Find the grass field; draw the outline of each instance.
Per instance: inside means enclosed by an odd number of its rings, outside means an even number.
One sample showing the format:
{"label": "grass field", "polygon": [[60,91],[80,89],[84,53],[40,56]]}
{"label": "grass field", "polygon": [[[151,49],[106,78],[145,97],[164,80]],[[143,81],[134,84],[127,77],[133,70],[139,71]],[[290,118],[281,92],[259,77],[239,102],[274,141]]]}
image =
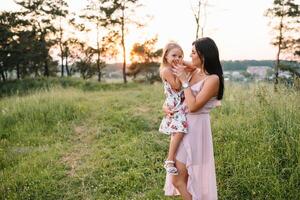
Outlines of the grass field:
{"label": "grass field", "polygon": [[[120,84],[99,84],[95,82],[85,82],[74,79],[40,79],[6,83],[0,86],[0,199],[144,199],[173,199],[164,197],[163,190],[165,173],[162,166],[168,147],[168,138],[157,131],[162,116],[161,107],[163,100],[162,86],[160,84],[148,85],[131,83],[126,85]],[[211,116],[213,132],[219,199],[273,199],[296,200],[300,199],[300,92],[282,87],[274,94],[272,85],[264,84],[241,85],[237,83],[227,83],[224,100],[221,107],[212,111]]]}

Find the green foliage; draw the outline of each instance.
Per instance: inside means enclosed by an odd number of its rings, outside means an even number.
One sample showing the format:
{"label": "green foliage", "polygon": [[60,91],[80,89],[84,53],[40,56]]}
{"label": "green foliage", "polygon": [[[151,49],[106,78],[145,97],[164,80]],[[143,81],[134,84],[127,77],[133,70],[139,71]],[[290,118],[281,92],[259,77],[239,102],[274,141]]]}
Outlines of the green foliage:
{"label": "green foliage", "polygon": [[151,83],[151,84],[157,81],[161,81],[161,79],[159,73],[159,68],[160,64],[156,62],[152,62],[148,63],[133,63],[129,66],[127,74],[130,76],[133,76],[133,81],[142,83],[144,82]]}
{"label": "green foliage", "polygon": [[15,71],[18,79],[33,75],[38,76],[42,75],[47,76],[55,76],[57,69],[57,63],[50,56],[49,49],[58,41],[53,37],[58,29],[55,25],[58,17],[65,17],[67,13],[67,5],[64,0],[15,0],[14,2],[22,8],[17,12],[0,12],[0,24],[1,28],[0,49],[0,77],[4,82],[7,78],[7,72]]}
{"label": "green foliage", "polygon": [[106,83],[99,84],[98,82],[90,80],[91,81],[84,81],[79,79],[73,78],[51,78],[39,77],[41,78],[9,81],[0,85],[0,98],[2,97],[9,96],[17,94],[18,95],[25,95],[33,92],[40,91],[47,91],[57,87],[69,88],[70,87],[76,88],[85,91],[92,91],[111,90],[115,90],[125,88],[130,88],[135,87],[135,84],[129,84],[125,85],[120,83],[121,84],[104,84]]}
{"label": "green foliage", "polygon": [[274,65],[274,61],[272,60],[260,60],[262,61],[254,60],[231,60],[229,61],[223,61],[221,62],[222,66],[225,71],[246,71],[248,66],[266,66],[273,67]]}
{"label": "green foliage", "polygon": [[279,65],[279,69],[281,69],[283,71],[288,71],[292,73],[292,75],[294,75],[298,77],[300,77],[300,63],[293,62],[291,63],[282,63]]}
{"label": "green foliage", "polygon": [[273,39],[272,44],[277,47],[278,51],[277,50],[275,69],[275,86],[278,82],[278,72],[282,55],[289,58],[290,60],[299,61],[299,55],[298,55],[300,48],[299,32],[300,28],[300,6],[298,1],[292,0],[274,0],[271,8],[267,9],[265,15],[271,19],[271,24],[274,31],[275,35]]}
{"label": "green foliage", "polygon": [[[110,85],[71,79],[41,79],[35,83],[29,80],[8,83],[11,88],[20,85],[27,85],[27,92],[14,93],[0,100],[0,199],[7,199],[170,199],[163,196],[165,172],[162,166],[168,149],[169,138],[157,131],[162,115],[161,107],[163,99],[162,85],[115,84]],[[219,199],[292,199],[299,199],[300,173],[299,163],[300,155],[299,143],[300,139],[300,113],[298,112],[300,103],[299,92],[280,86],[275,94],[270,84],[258,84],[240,85],[227,82],[225,96],[221,107],[213,110],[211,115]]]}
{"label": "green foliage", "polygon": [[[160,81],[159,70],[159,64],[160,66],[159,60],[162,54],[162,49],[156,49],[155,51],[155,45],[157,41],[157,37],[154,37],[154,38],[147,40],[141,44],[142,43],[135,43],[130,53],[131,65],[127,67],[127,75],[132,76],[133,76],[133,80],[139,82],[148,82],[153,83],[156,81]],[[138,78],[137,77],[138,75],[142,75]]]}
{"label": "green foliage", "polygon": [[155,37],[145,41],[142,43],[135,43],[132,48],[130,54],[130,59],[132,63],[143,63],[158,62],[160,58],[162,55],[162,49],[155,49],[155,45],[156,45],[158,39],[157,36]]}

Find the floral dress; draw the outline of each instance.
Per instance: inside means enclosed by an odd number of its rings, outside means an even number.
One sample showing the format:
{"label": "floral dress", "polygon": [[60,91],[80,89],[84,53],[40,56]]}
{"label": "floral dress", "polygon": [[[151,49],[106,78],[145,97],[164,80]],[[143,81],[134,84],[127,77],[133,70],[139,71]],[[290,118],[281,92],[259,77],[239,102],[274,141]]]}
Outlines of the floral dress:
{"label": "floral dress", "polygon": [[183,133],[187,133],[187,128],[186,107],[184,104],[184,94],[183,90],[177,92],[172,89],[170,84],[167,82],[163,80],[164,87],[164,91],[166,98],[164,105],[168,107],[171,112],[175,113],[171,116],[166,116],[163,118],[159,128],[160,133],[161,132],[169,135],[173,133],[177,133],[179,132]]}

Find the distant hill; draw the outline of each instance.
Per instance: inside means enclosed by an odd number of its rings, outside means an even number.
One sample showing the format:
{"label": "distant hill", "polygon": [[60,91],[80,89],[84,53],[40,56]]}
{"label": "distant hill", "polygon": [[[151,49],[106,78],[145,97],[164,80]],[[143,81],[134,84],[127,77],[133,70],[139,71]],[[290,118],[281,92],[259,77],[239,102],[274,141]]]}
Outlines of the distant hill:
{"label": "distant hill", "polygon": [[222,66],[225,72],[226,71],[246,71],[247,67],[250,66],[268,66],[273,68],[275,61],[273,60],[234,60],[230,60],[228,61],[221,61]]}
{"label": "distant hill", "polygon": [[[275,61],[273,60],[225,60],[227,61],[223,60],[221,63],[224,71],[246,71],[248,66],[267,66],[273,68],[275,64]],[[122,68],[122,63],[114,63],[112,64],[107,64],[103,71],[107,73],[116,72],[120,72],[121,74]],[[282,61],[284,63],[288,61]]]}

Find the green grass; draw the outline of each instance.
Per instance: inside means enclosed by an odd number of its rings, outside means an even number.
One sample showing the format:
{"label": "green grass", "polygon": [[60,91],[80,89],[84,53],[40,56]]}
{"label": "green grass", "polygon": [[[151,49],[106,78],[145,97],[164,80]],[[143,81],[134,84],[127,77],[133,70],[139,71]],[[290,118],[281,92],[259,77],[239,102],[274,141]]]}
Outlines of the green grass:
{"label": "green grass", "polygon": [[[158,84],[152,85],[132,84],[99,84],[95,82],[85,82],[74,79],[41,79],[12,82],[1,85],[0,117],[0,199],[158,199],[172,199],[164,197],[163,190],[165,173],[162,166],[168,147],[168,138],[157,131],[162,116],[161,107],[163,100],[162,86]],[[255,85],[240,85],[229,82],[226,86],[225,98],[221,107],[211,112],[219,199],[300,199],[300,94],[292,89],[279,88],[278,92],[274,94],[272,85],[265,84]]]}
{"label": "green grass", "polygon": [[0,86],[0,98],[13,95],[27,95],[33,92],[42,91],[47,91],[51,90],[51,88],[59,86],[63,88],[68,88],[73,87],[85,91],[100,91],[113,90],[117,89],[134,87],[134,84],[130,83],[126,85],[119,83],[111,84],[105,83],[99,84],[98,82],[91,80],[83,80],[79,78],[67,78],[69,77],[61,78],[51,78],[39,77],[34,79],[16,80],[6,82],[5,84],[1,83]]}

